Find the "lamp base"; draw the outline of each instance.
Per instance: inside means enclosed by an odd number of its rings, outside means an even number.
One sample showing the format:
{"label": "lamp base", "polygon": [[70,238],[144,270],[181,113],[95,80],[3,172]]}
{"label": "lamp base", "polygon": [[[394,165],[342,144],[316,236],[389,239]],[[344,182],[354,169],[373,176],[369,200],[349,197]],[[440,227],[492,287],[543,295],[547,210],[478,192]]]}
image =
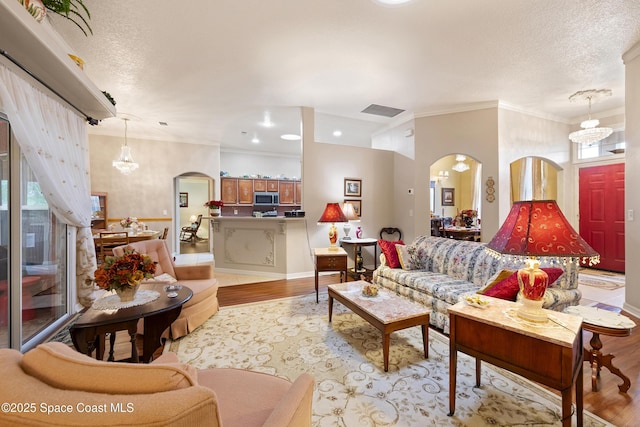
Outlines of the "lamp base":
{"label": "lamp base", "polygon": [[540,323],[544,323],[548,321],[548,317],[546,313],[542,308],[543,300],[534,301],[524,298],[522,301],[522,306],[518,309],[517,313],[518,317],[528,321]]}

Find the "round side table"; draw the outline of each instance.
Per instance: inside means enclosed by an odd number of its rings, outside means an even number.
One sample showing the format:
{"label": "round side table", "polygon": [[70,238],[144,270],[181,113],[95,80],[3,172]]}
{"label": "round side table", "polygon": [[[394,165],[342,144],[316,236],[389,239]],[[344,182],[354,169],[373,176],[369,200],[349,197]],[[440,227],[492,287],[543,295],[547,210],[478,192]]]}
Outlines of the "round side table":
{"label": "round side table", "polygon": [[601,352],[603,345],[600,339],[601,334],[606,336],[621,337],[629,336],[632,330],[636,325],[634,321],[623,315],[615,312],[594,307],[576,306],[571,306],[564,311],[567,313],[577,315],[583,317],[583,329],[592,333],[592,337],[590,341],[591,349],[584,348],[584,360],[590,363],[592,370],[592,391],[598,391],[597,380],[600,375],[601,368],[605,367],[613,374],[619,377],[623,380],[622,384],[618,385],[620,392],[626,393],[630,387],[630,379],[612,364],[613,354],[604,354]]}

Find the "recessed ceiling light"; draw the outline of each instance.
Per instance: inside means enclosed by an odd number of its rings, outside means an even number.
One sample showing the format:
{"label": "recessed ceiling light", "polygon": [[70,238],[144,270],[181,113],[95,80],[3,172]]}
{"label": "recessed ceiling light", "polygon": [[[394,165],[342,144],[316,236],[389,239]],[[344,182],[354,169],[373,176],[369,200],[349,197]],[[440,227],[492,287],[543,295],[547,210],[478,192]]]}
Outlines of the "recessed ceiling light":
{"label": "recessed ceiling light", "polygon": [[333,136],[335,137],[339,137],[343,134],[342,133],[340,130],[336,130],[333,132]]}
{"label": "recessed ceiling light", "polygon": [[259,143],[260,141],[257,137],[253,137],[255,138],[252,138],[251,142],[255,144]]}
{"label": "recessed ceiling light", "polygon": [[274,125],[272,121],[271,122],[270,114],[269,112],[265,112],[263,122],[261,122],[261,125],[265,127],[273,127]]}
{"label": "recessed ceiling light", "polygon": [[280,139],[292,141],[299,140],[302,138],[298,135],[292,134],[284,134],[280,136],[282,138]]}

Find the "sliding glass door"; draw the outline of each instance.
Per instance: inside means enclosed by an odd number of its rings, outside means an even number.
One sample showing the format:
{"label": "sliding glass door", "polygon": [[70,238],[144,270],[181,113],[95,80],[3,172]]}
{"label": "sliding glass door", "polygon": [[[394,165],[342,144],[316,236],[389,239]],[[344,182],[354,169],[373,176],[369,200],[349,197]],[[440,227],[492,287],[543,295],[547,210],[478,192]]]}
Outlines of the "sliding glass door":
{"label": "sliding glass door", "polygon": [[68,314],[67,264],[67,226],[56,218],[43,195],[37,178],[23,156],[19,152],[18,145],[12,141],[8,122],[0,117],[0,300],[0,348],[9,347],[21,349],[31,347],[30,343],[39,340]]}

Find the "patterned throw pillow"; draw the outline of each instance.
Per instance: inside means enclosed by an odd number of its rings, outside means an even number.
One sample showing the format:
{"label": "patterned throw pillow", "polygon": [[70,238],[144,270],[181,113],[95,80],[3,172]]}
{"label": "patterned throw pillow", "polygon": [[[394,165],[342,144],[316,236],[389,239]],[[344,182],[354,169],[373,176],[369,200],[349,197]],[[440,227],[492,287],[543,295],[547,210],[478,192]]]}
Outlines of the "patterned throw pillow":
{"label": "patterned throw pillow", "polygon": [[394,241],[388,241],[379,239],[378,243],[385,258],[387,266],[391,268],[398,268],[401,266],[396,249],[396,244],[404,244],[402,240]]}
{"label": "patterned throw pillow", "polygon": [[[512,301],[516,301],[519,290],[519,286],[517,276],[517,271],[511,270],[501,270],[492,277],[481,290],[477,291],[478,294],[482,294],[493,297]],[[549,278],[549,287],[565,272],[559,268],[540,268],[547,273]]]}
{"label": "patterned throw pillow", "polygon": [[411,270],[415,269],[414,262],[413,264],[412,259],[408,245],[396,244],[395,246],[400,264],[403,270]]}

